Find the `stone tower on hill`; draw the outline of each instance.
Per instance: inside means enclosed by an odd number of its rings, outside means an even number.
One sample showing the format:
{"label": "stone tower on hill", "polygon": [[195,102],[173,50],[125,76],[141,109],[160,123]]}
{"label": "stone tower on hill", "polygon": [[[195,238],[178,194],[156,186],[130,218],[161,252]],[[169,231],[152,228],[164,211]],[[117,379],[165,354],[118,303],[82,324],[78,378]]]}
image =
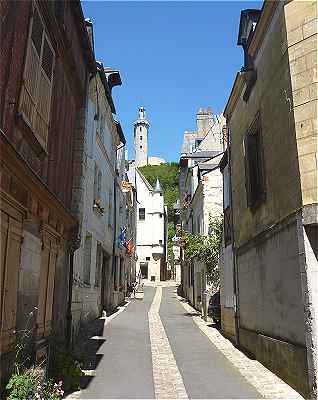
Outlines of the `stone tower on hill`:
{"label": "stone tower on hill", "polygon": [[145,108],[141,106],[139,109],[139,115],[137,119],[134,124],[134,133],[135,155],[135,163],[137,167],[148,165],[148,132],[150,125],[146,118]]}
{"label": "stone tower on hill", "polygon": [[157,157],[148,157],[148,133],[150,125],[146,118],[145,107],[141,106],[138,112],[139,114],[137,119],[134,124],[134,135],[135,157],[135,161],[134,163],[136,167],[141,167],[147,165],[159,165],[166,162],[164,159]]}

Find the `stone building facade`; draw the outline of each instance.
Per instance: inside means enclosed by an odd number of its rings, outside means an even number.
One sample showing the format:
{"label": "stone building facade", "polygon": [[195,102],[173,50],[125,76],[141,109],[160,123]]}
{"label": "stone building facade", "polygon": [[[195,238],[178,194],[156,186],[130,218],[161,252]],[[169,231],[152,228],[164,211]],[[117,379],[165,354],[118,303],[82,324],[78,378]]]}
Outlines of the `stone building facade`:
{"label": "stone building facade", "polygon": [[263,363],[303,394],[314,397],[316,388],[317,356],[316,318],[317,314],[317,208],[317,132],[316,126],[317,110],[316,72],[317,68],[317,11],[316,2],[301,2],[295,1],[277,2],[265,1],[262,10],[246,10],[242,12],[238,43],[244,48],[245,62],[242,72],[238,73],[225,111],[229,133],[229,157],[233,222],[233,244],[237,289],[236,293],[237,301],[238,339],[240,344],[251,352]]}
{"label": "stone building facade", "polygon": [[[103,310],[110,311],[117,306],[117,301],[114,301],[113,254],[118,232],[115,214],[117,210],[118,186],[118,148],[126,143],[120,125],[113,116],[116,112],[112,97],[112,88],[121,83],[119,72],[104,67],[102,63],[96,61],[96,74],[90,79],[86,113],[85,132],[85,140],[81,155],[84,161],[83,176],[79,177],[82,184],[83,202],[82,212],[77,212],[80,229],[80,246],[74,253],[72,305],[72,337],[76,336],[81,325],[92,319],[102,315]],[[86,21],[87,28],[93,48],[93,27],[91,22]]]}
{"label": "stone building facade", "polygon": [[69,285],[70,281],[70,260],[76,244],[76,220],[71,212],[73,196],[72,190],[73,172],[76,167],[75,151],[78,144],[77,139],[82,133],[81,121],[84,117],[85,101],[89,76],[95,69],[94,58],[86,31],[80,2],[25,2],[5,1],[0,4],[1,15],[0,121],[1,171],[1,207],[0,318],[0,371],[1,379],[7,376],[12,365],[14,346],[21,330],[25,329],[27,323],[31,333],[28,349],[32,359],[46,360],[48,340],[58,331],[60,339],[65,340],[67,335],[70,299]]}
{"label": "stone building facade", "polygon": [[[193,132],[185,131],[180,164],[180,179],[179,183],[180,195],[180,204],[181,208],[180,213],[182,229],[192,234],[197,234],[205,236],[209,234],[209,223],[210,217],[216,217],[221,215],[223,210],[222,203],[222,175],[219,169],[219,162],[222,156],[223,148],[222,128],[224,121],[223,117],[214,115],[209,107],[207,110],[200,108],[197,114],[197,129]],[[198,310],[206,312],[205,304],[203,304],[203,294],[207,288],[205,264],[196,259],[191,262],[183,260],[181,266],[182,288],[186,297]]]}
{"label": "stone building facade", "polygon": [[136,267],[136,274],[137,280],[141,280],[155,282],[166,280],[167,272],[167,210],[164,204],[164,196],[158,179],[154,188],[142,174],[138,168],[130,168],[129,173],[129,180],[134,183],[137,194],[137,215],[136,254],[137,258]]}

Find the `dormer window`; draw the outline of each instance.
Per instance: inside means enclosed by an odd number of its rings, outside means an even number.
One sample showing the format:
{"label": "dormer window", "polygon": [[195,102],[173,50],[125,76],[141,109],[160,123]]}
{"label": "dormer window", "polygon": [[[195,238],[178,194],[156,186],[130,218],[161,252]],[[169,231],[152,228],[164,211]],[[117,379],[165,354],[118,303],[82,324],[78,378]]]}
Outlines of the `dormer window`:
{"label": "dormer window", "polygon": [[244,55],[244,65],[242,70],[246,71],[252,69],[253,69],[253,62],[252,58],[248,55],[248,48],[254,32],[259,19],[261,14],[261,10],[253,9],[247,9],[241,11],[240,24],[239,29],[238,40],[237,44],[243,47]]}
{"label": "dormer window", "polygon": [[246,89],[243,95],[243,99],[246,103],[248,101],[251,91],[257,79],[257,75],[256,70],[254,67],[254,60],[250,55],[248,51],[250,42],[251,42],[256,26],[261,14],[261,10],[251,9],[241,10],[240,26],[239,27],[238,41],[237,44],[242,46],[244,53],[244,65],[241,70],[241,72],[246,83]]}

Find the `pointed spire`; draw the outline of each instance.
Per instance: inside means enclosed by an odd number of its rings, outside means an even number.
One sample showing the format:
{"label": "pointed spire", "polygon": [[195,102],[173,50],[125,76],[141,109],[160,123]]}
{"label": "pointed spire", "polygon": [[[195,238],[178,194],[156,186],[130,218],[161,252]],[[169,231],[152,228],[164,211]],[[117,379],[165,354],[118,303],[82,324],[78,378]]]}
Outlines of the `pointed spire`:
{"label": "pointed spire", "polygon": [[162,193],[162,190],[159,179],[157,178],[155,187],[154,192]]}

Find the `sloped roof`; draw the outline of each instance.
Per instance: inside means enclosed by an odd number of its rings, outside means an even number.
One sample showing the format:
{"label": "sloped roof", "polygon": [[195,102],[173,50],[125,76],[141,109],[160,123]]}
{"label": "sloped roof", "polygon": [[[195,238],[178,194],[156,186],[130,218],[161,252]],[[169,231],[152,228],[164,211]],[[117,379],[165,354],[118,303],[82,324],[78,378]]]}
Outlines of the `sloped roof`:
{"label": "sloped roof", "polygon": [[137,166],[136,169],[136,170],[147,187],[150,191],[153,191],[154,190],[152,186],[141,172]]}

